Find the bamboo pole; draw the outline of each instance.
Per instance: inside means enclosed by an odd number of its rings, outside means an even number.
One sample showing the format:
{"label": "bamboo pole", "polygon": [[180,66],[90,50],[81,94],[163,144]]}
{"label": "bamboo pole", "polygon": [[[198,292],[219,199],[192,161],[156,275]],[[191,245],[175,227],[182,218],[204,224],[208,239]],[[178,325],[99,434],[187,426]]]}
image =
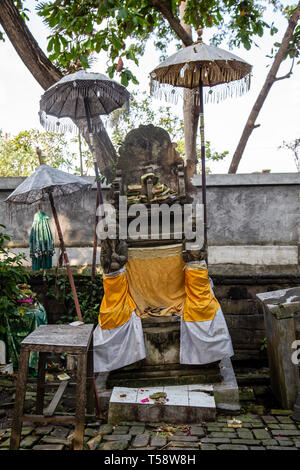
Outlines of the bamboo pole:
{"label": "bamboo pole", "polygon": [[62,251],[66,266],[69,280],[74,300],[77,316],[79,321],[83,321],[82,318],[79,302],[78,300],[76,288],[74,282],[73,276],[71,271],[70,264],[67,252],[65,246],[61,229],[56,209],[55,207],[52,193],[50,191],[49,196],[49,198],[51,207],[55,222]]}

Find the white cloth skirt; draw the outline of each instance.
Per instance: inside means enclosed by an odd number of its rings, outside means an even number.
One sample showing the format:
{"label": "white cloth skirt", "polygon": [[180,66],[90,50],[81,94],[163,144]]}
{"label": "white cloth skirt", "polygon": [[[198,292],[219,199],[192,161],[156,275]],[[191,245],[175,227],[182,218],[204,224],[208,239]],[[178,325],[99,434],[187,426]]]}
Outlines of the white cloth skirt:
{"label": "white cloth skirt", "polygon": [[213,319],[213,320],[197,322],[185,322],[181,316],[180,341],[180,364],[187,364],[195,365],[199,364],[206,364],[220,360],[226,357],[230,357],[234,354],[231,340],[227,325],[222,311],[220,308]]}
{"label": "white cloth skirt", "polygon": [[145,358],[146,354],[141,319],[133,311],[130,318],[126,323],[119,327],[112,329],[102,329],[99,324],[97,326],[94,331],[93,337],[94,343],[94,372],[106,372],[124,367]]}

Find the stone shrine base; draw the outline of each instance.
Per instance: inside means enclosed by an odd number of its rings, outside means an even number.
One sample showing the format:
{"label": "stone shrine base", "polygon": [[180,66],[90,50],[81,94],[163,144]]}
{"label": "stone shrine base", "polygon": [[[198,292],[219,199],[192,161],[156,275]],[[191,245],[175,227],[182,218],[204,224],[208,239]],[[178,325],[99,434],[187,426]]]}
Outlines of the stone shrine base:
{"label": "stone shrine base", "polygon": [[[115,386],[112,391],[107,390],[99,393],[102,407],[105,401],[109,401],[108,423],[115,424],[121,421],[154,422],[168,422],[173,424],[192,423],[215,420],[217,408],[229,412],[236,412],[240,410],[239,401],[239,395],[237,383],[230,359],[225,357],[219,364],[219,368],[221,380],[215,383],[198,383],[179,385],[165,385],[164,383],[155,386],[147,385],[136,387],[130,387],[123,385]],[[168,401],[163,404],[158,404],[153,400],[148,397],[155,392],[166,392]]]}

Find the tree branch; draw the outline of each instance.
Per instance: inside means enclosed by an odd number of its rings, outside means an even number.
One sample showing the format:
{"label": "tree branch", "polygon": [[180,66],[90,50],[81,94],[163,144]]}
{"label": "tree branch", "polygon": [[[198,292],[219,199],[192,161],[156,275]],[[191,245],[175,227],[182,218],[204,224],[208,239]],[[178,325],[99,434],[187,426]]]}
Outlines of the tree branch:
{"label": "tree branch", "polygon": [[[280,66],[286,55],[289,45],[291,39],[299,18],[300,16],[300,0],[297,7],[289,20],[287,28],[282,41],[266,79],[264,84],[251,111],[245,126],[241,137],[232,159],[228,173],[236,173],[239,164],[243,153],[249,138],[255,126],[254,124],[266,98],[274,82],[275,82],[284,78],[288,78],[288,76],[276,78],[276,75]],[[291,69],[288,75],[291,75]]]}
{"label": "tree branch", "polygon": [[159,11],[167,21],[178,37],[178,38],[182,40],[183,44],[186,46],[192,45],[193,43],[191,36],[187,32],[180,23],[180,22],[174,15],[172,11],[170,3],[165,2],[161,0],[150,0],[150,3],[155,9]]}
{"label": "tree branch", "polygon": [[[0,13],[0,23],[16,51],[25,65],[43,89],[45,90],[62,78],[62,74],[47,57],[41,49],[29,30],[15,5],[12,0],[1,0]],[[109,181],[112,177],[111,165],[116,162],[116,151],[103,125],[103,130],[94,135],[95,152],[99,168],[103,172]]]}

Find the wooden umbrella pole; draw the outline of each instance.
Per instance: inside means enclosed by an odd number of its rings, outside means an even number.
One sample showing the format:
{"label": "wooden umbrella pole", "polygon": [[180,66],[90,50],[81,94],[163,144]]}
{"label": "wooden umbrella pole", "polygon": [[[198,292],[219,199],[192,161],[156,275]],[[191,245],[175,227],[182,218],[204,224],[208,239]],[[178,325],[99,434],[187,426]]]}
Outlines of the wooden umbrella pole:
{"label": "wooden umbrella pole", "polygon": [[56,209],[54,203],[53,197],[51,191],[49,194],[49,198],[51,207],[55,222],[60,242],[61,248],[64,258],[67,270],[69,280],[74,300],[77,316],[79,321],[83,321],[82,318],[80,307],[74,282],[73,276],[71,270],[68,256],[66,250],[61,229]]}
{"label": "wooden umbrella pole", "polygon": [[[199,116],[200,120],[200,129],[201,151],[201,165],[202,187],[202,196],[204,227],[204,247],[207,248],[207,210],[206,187],[206,177],[205,154],[205,147],[204,124],[204,115],[203,92],[203,85],[201,75],[201,68],[200,71],[199,89],[200,105],[200,112]],[[206,263],[208,264],[207,254],[206,256]]]}
{"label": "wooden umbrella pole", "polygon": [[98,220],[99,220],[97,212],[98,212],[99,200],[99,194],[97,190],[96,207],[95,217],[94,236],[93,254],[92,263],[92,275],[91,279],[93,283],[94,282],[96,273],[96,264],[97,246],[98,241],[97,232],[97,228]]}
{"label": "wooden umbrella pole", "polygon": [[94,244],[93,250],[92,271],[92,282],[95,278],[96,262],[96,255],[98,238],[97,235],[97,226],[99,218],[98,210],[103,204],[103,197],[99,172],[97,160],[95,155],[94,142],[90,116],[90,111],[89,102],[87,97],[85,97],[84,100],[85,109],[88,128],[90,145],[93,157],[93,161],[95,173],[97,189],[96,213],[95,218]]}

